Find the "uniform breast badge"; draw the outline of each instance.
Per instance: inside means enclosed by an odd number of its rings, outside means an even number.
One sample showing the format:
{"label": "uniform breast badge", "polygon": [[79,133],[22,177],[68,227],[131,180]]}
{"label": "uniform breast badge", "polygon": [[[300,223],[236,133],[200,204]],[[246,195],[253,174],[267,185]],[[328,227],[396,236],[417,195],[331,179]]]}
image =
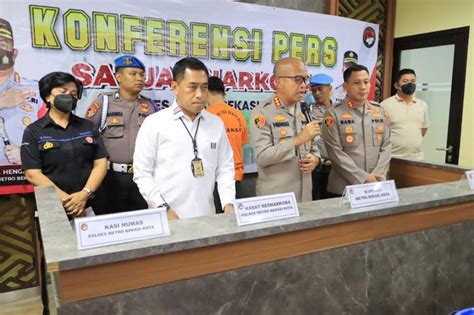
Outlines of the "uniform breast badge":
{"label": "uniform breast badge", "polygon": [[265,116],[260,114],[255,117],[254,122],[258,129],[260,129],[264,127],[266,122],[266,118]]}

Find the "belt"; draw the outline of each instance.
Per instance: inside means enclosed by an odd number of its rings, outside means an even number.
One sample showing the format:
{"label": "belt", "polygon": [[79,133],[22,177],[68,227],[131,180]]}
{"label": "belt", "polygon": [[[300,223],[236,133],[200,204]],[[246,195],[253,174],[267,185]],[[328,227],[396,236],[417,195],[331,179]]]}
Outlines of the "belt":
{"label": "belt", "polygon": [[116,163],[108,161],[108,169],[113,171],[116,172],[124,173],[133,174],[133,164],[124,164]]}

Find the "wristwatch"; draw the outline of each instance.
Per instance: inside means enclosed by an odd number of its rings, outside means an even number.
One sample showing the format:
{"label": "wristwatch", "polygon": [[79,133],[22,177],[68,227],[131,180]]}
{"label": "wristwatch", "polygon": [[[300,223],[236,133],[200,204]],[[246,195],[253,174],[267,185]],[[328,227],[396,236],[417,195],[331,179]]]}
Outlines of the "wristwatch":
{"label": "wristwatch", "polygon": [[93,192],[91,189],[90,189],[86,187],[84,187],[83,190],[87,192],[88,196],[89,199],[93,199],[95,196],[94,190]]}
{"label": "wristwatch", "polygon": [[167,212],[172,208],[168,205],[170,204],[164,203],[160,205],[156,208],[165,207]]}

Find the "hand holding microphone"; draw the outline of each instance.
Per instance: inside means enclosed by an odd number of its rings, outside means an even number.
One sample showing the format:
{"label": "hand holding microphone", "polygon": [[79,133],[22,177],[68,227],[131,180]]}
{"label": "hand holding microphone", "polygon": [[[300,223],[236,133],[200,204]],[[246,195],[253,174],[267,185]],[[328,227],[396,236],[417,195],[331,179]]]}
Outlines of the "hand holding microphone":
{"label": "hand holding microphone", "polygon": [[302,104],[301,102],[301,110],[306,119],[307,123],[302,130],[296,137],[295,143],[296,145],[300,145],[313,140],[314,138],[320,134],[320,130],[318,121],[312,119],[311,112],[309,105],[307,103],[303,102]]}

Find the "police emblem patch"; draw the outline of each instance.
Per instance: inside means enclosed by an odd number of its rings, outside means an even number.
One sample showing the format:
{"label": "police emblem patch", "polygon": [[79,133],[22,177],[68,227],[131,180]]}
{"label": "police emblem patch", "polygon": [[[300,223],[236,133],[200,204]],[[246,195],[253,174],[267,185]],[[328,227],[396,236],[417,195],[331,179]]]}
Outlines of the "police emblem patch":
{"label": "police emblem patch", "polygon": [[265,116],[260,114],[255,117],[254,122],[258,129],[260,129],[264,127],[266,122],[266,118]]}
{"label": "police emblem patch", "polygon": [[111,120],[111,124],[115,124],[114,125],[119,123],[120,121],[120,120],[116,118],[112,118]]}
{"label": "police emblem patch", "polygon": [[346,133],[352,133],[353,131],[352,127],[351,126],[347,126],[345,129]]}
{"label": "police emblem patch", "polygon": [[149,105],[146,103],[141,103],[140,107],[142,112],[148,112],[149,108]]}
{"label": "police emblem patch", "polygon": [[286,136],[288,132],[286,129],[280,129],[280,135],[282,136]]}
{"label": "police emblem patch", "polygon": [[380,143],[381,142],[383,138],[382,134],[377,134],[377,139]]}
{"label": "police emblem patch", "polygon": [[384,128],[383,126],[377,126],[377,131],[379,132],[383,132]]}
{"label": "police emblem patch", "polygon": [[99,105],[95,102],[93,102],[89,107],[87,111],[87,117],[90,118],[94,116],[98,110],[99,109]]}
{"label": "police emblem patch", "polygon": [[327,127],[330,128],[333,126],[334,122],[334,118],[332,116],[328,116],[324,118],[324,122]]}
{"label": "police emblem patch", "polygon": [[122,59],[123,63],[123,64],[128,65],[132,64],[133,63],[131,58],[126,57]]}
{"label": "police emblem patch", "polygon": [[346,142],[348,143],[352,143],[354,141],[354,137],[352,135],[348,135],[347,137],[346,135]]}

